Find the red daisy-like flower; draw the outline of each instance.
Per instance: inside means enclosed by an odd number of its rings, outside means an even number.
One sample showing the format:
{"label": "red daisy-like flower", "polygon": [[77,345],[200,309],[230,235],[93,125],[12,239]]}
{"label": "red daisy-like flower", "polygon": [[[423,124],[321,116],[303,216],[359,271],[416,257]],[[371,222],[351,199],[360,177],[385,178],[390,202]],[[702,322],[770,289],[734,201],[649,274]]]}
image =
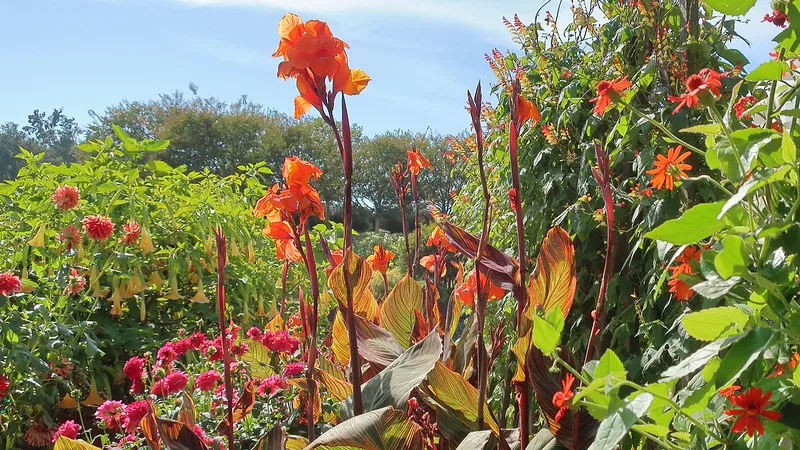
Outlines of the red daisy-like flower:
{"label": "red daisy-like flower", "polygon": [[672,274],[668,286],[670,287],[669,292],[672,293],[676,300],[681,301],[687,301],[693,296],[695,292],[689,284],[679,278],[679,274],[686,274],[690,275],[694,273],[694,268],[691,266],[693,261],[699,261],[702,252],[698,246],[689,246],[684,249],[682,254],[675,259],[679,264],[668,267]]}
{"label": "red daisy-like flower", "polygon": [[274,352],[292,354],[296,352],[299,347],[299,340],[289,335],[288,331],[282,330],[276,331],[267,331],[264,335],[262,342],[267,348]]}
{"label": "red daisy-like flower", "polygon": [[574,376],[568,373],[562,381],[562,390],[554,394],[552,401],[553,405],[559,408],[559,409],[554,419],[558,423],[569,408],[568,401],[575,395],[572,391],[572,386],[575,380]]}
{"label": "red daisy-like flower", "polygon": [[52,443],[52,438],[54,431],[53,429],[43,422],[39,421],[30,425],[24,435],[25,442],[33,447],[44,447]]}
{"label": "red daisy-like flower", "polygon": [[72,268],[70,272],[70,275],[67,280],[67,285],[63,291],[63,295],[75,295],[79,293],[84,289],[86,284],[86,280],[84,276],[80,275],[76,269]]}
{"label": "red daisy-like flower", "polygon": [[142,357],[134,356],[127,360],[123,367],[123,372],[128,379],[135,381],[143,379],[145,375],[145,364],[146,360]]}
{"label": "red daisy-like flower", "polygon": [[4,398],[10,386],[10,382],[8,378],[3,375],[0,374],[0,399]]}
{"label": "red daisy-like flower", "polygon": [[54,434],[51,442],[56,442],[60,436],[64,436],[71,439],[76,439],[82,428],[81,425],[77,424],[73,420],[69,420],[62,423]]}
{"label": "red daisy-like flower", "polygon": [[94,414],[97,419],[103,422],[106,427],[110,429],[117,429],[121,425],[125,415],[125,404],[119,401],[109,400],[98,407]]}
{"label": "red daisy-like flower", "polygon": [[82,223],[84,232],[92,239],[97,240],[104,240],[109,238],[114,231],[115,225],[108,217],[97,215],[91,215],[83,218]]}
{"label": "red daisy-like flower", "polygon": [[772,393],[771,391],[765,393],[759,388],[751,387],[748,391],[743,394],[731,396],[730,401],[740,408],[726,410],[725,413],[729,415],[738,417],[732,428],[733,433],[741,433],[746,430],[747,434],[752,437],[755,433],[762,434],[764,433],[762,418],[775,421],[781,418],[780,412],[764,409],[768,406]]}
{"label": "red daisy-like flower", "polygon": [[148,403],[144,400],[139,400],[125,406],[125,418],[123,424],[124,429],[128,433],[133,433],[140,424],[142,419],[148,414]]}
{"label": "red daisy-like flower", "polygon": [[257,388],[257,393],[260,395],[268,395],[270,396],[275,394],[282,389],[284,389],[287,385],[284,379],[280,375],[274,374],[276,375],[271,375],[262,381]]}
{"label": "red daisy-like flower", "polygon": [[710,93],[715,97],[720,97],[722,87],[721,80],[725,75],[708,68],[701,70],[696,74],[690,76],[685,83],[687,89],[686,93],[679,96],[668,96],[668,101],[679,102],[678,106],[673,110],[673,114],[677,114],[684,105],[691,108],[701,105],[711,100]]}
{"label": "red daisy-like flower", "polygon": [[599,82],[596,88],[597,92],[597,96],[589,101],[595,104],[593,112],[601,117],[611,104],[619,100],[623,91],[633,85],[628,79],[627,76],[621,78],[617,78],[613,80],[604,80]]}
{"label": "red daisy-like flower", "polygon": [[56,207],[65,211],[74,208],[80,202],[80,194],[78,188],[66,185],[57,188],[52,195],[52,201],[55,203]]}
{"label": "red daisy-like flower", "polygon": [[14,293],[19,292],[22,288],[22,284],[20,278],[11,272],[2,272],[0,275],[0,295],[4,296],[8,296]]}
{"label": "red daisy-like flower", "polygon": [[126,233],[119,239],[123,244],[128,245],[135,243],[139,238],[141,231],[141,226],[136,222],[131,219],[128,223],[122,226],[123,230]]}
{"label": "red daisy-like flower", "polygon": [[734,105],[734,110],[737,118],[745,120],[750,119],[751,115],[744,113],[760,101],[755,97],[751,95],[747,95],[740,98]]}
{"label": "red daisy-like flower", "polygon": [[301,374],[304,369],[304,362],[293,362],[291,363],[287,363],[284,367],[283,372],[284,376],[288,378]]}

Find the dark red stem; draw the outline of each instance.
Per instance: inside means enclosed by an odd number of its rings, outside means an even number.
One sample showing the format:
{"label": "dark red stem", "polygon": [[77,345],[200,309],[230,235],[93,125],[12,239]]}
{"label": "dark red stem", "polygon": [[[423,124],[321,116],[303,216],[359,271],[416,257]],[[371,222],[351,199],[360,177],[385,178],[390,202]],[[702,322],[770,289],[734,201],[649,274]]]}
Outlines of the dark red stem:
{"label": "dark red stem", "polygon": [[[314,405],[316,396],[316,382],[314,379],[315,367],[317,352],[317,326],[318,310],[319,290],[315,260],[310,236],[308,230],[307,224],[304,224],[305,248],[305,261],[310,280],[313,306],[313,314],[309,316],[310,344],[307,350],[307,359],[306,378],[309,394],[307,401],[307,416],[309,441],[313,441],[315,437]],[[301,309],[306,307],[301,299]]]}
{"label": "dark red stem", "polygon": [[234,441],[233,402],[233,389],[230,368],[230,356],[228,338],[225,325],[225,277],[224,270],[227,259],[227,252],[226,239],[220,225],[214,231],[216,240],[217,254],[217,299],[218,323],[221,335],[224,369],[224,377],[227,405],[227,420],[228,426],[226,430],[229,450],[233,450],[235,447]]}
{"label": "dark red stem", "polygon": [[419,259],[420,242],[421,236],[419,210],[419,195],[417,183],[417,175],[411,172],[411,183],[415,212],[415,246],[414,255],[411,266],[412,268],[412,277],[416,276],[417,262]]}

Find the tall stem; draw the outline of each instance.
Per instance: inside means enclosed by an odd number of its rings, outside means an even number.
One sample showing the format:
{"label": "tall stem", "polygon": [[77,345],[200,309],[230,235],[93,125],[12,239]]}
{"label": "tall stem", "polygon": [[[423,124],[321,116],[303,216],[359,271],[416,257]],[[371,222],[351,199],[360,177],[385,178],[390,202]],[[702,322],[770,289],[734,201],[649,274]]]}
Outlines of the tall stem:
{"label": "tall stem", "polygon": [[417,261],[419,260],[420,242],[421,236],[419,210],[419,195],[417,183],[417,175],[411,172],[411,181],[415,212],[415,243],[414,256],[412,262],[412,277],[416,275]]}
{"label": "tall stem", "polygon": [[[513,194],[510,199],[512,208],[515,213],[517,237],[517,249],[519,261],[519,272],[520,286],[513,291],[517,301],[516,329],[518,338],[522,337],[525,333],[523,318],[525,308],[527,304],[527,290],[525,286],[526,278],[526,258],[523,215],[521,201],[521,186],[519,174],[518,153],[519,117],[519,83],[515,81],[512,94],[512,102],[514,106],[513,115],[510,126],[509,144]],[[518,404],[519,412],[520,446],[524,449],[528,446],[529,426],[529,404],[530,386],[526,375],[525,381],[519,384],[519,393]],[[519,361],[525,372],[526,365],[524,361]]]}
{"label": "tall stem", "polygon": [[353,403],[354,415],[359,415],[363,413],[361,386],[361,368],[359,358],[353,306],[353,288],[350,276],[350,260],[352,256],[352,175],[353,169],[351,129],[344,95],[342,95],[342,145],[341,152],[343,163],[345,181],[344,186],[344,204],[343,211],[344,233],[344,246],[343,273],[346,295],[346,319],[349,343],[351,376],[353,387]]}
{"label": "tall stem", "polygon": [[[314,406],[317,386],[314,377],[317,352],[317,326],[318,310],[319,290],[315,260],[312,246],[307,224],[304,224],[305,250],[305,261],[310,280],[313,306],[313,313],[309,318],[310,323],[309,328],[311,336],[311,342],[307,352],[307,359],[306,378],[309,395],[306,406],[308,434],[309,441],[313,441],[315,438]],[[301,309],[305,307],[301,298]]]}
{"label": "tall stem", "polygon": [[229,450],[234,450],[235,446],[234,442],[233,415],[233,390],[230,366],[230,356],[228,339],[225,324],[225,279],[224,270],[227,260],[227,252],[226,239],[222,231],[221,225],[213,230],[216,238],[217,256],[217,301],[218,323],[222,345],[224,368],[224,377],[227,405],[227,426],[226,431]]}

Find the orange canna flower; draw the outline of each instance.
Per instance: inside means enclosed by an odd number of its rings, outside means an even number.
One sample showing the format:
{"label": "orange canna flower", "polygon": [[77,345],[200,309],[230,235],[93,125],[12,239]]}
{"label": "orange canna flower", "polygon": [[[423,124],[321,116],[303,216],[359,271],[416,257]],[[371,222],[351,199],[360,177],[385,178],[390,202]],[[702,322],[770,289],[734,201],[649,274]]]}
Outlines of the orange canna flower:
{"label": "orange canna flower", "polygon": [[692,166],[683,162],[691,154],[688,152],[682,153],[682,146],[681,145],[669,149],[667,156],[661,155],[657,155],[657,159],[654,164],[654,168],[645,172],[648,174],[653,175],[649,183],[658,189],[662,189],[665,185],[667,190],[674,190],[674,180],[685,178],[688,176],[684,171],[691,170]]}
{"label": "orange canna flower", "polygon": [[[705,104],[717,97],[721,96],[721,79],[724,75],[713,70],[706,68],[688,78],[685,83],[687,92],[679,96],[668,96],[669,101],[679,102],[678,106],[673,110],[673,114],[677,114],[684,105],[691,108]],[[709,95],[713,93],[713,97]]]}
{"label": "orange canna flower", "polygon": [[386,274],[388,267],[388,263],[396,256],[393,252],[385,249],[382,245],[375,245],[373,254],[372,254],[367,257],[367,261],[371,266],[373,270]]}
{"label": "orange canna flower", "polygon": [[414,176],[418,175],[421,169],[426,168],[433,170],[433,167],[429,160],[420,152],[418,148],[414,147],[411,151],[407,151],[408,157],[408,169]]}
{"label": "orange canna flower", "polygon": [[[474,300],[477,293],[477,283],[474,269],[469,272],[463,283],[455,288],[454,293],[459,300],[466,305],[471,306],[474,304]],[[488,278],[482,274],[481,277],[484,292],[488,284],[488,300],[490,301],[502,298],[505,294],[505,290],[493,283],[489,283]]]}
{"label": "orange canna flower", "polygon": [[752,387],[746,392],[739,395],[734,395],[729,398],[732,403],[739,408],[733,409],[725,410],[725,414],[738,417],[732,428],[732,432],[737,433],[741,433],[746,430],[747,434],[752,437],[755,433],[762,434],[765,432],[761,418],[776,421],[781,418],[781,412],[765,409],[768,405],[772,394],[771,390],[765,393],[759,388]]}
{"label": "orange canna flower", "polygon": [[520,96],[518,106],[518,113],[519,123],[522,124],[529,120],[531,120],[535,123],[541,120],[541,115],[538,109],[534,103]]}
{"label": "orange canna flower", "polygon": [[[431,273],[435,273],[436,255],[427,255],[420,258],[419,264],[425,268],[425,269]],[[443,265],[440,272],[440,276],[445,276],[446,272],[446,266]]]}
{"label": "orange canna flower", "polygon": [[285,159],[282,169],[282,176],[286,184],[290,189],[308,186],[311,180],[317,180],[324,173],[317,166],[307,161],[302,160],[295,156],[290,156]]}
{"label": "orange canna flower", "polygon": [[[280,20],[278,26],[279,44],[272,56],[284,58],[278,67],[278,77],[282,79],[296,78],[299,95],[295,100],[295,118],[301,118],[312,106],[321,111],[324,98],[331,101],[339,91],[346,95],[358,95],[371,80],[362,70],[349,68],[346,54],[347,44],[333,35],[327,23],[319,20],[312,20],[304,23],[299,16],[289,13]],[[327,80],[333,84],[332,95],[328,95]]]}
{"label": "orange canna flower", "polygon": [[600,81],[597,86],[597,96],[589,101],[596,104],[593,110],[595,114],[602,116],[611,104],[619,100],[622,92],[626,89],[633,85],[628,79],[626,75],[625,77],[615,79],[610,81],[606,80]]}
{"label": "orange canna flower", "polygon": [[447,238],[442,229],[438,226],[436,226],[426,242],[426,246],[434,246],[438,248],[443,250],[453,252],[457,250],[450,242]]}

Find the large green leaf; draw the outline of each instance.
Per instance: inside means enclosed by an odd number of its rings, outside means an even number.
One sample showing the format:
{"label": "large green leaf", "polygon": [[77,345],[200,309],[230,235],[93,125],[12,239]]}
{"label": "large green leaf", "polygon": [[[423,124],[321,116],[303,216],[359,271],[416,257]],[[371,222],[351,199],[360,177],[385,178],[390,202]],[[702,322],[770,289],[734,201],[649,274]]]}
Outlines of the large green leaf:
{"label": "large green leaf", "polygon": [[266,378],[276,372],[272,367],[271,363],[274,353],[267,349],[264,345],[257,341],[251,339],[247,341],[247,349],[241,357],[242,361],[248,364],[247,370],[252,378]]}
{"label": "large green leaf", "polygon": [[[430,333],[427,337],[407,350],[378,374],[361,386],[364,411],[371,411],[390,406],[400,409],[405,406],[412,390],[423,381],[440,357],[442,349],[442,341],[437,331]],[[343,403],[342,412],[345,417],[350,417],[352,413],[352,396]]]}
{"label": "large green leaf", "polygon": [[649,393],[642,393],[632,398],[626,398],[622,406],[615,410],[602,421],[598,427],[596,439],[589,450],[599,450],[614,449],[640,417],[646,413],[653,399],[653,395]]}
{"label": "large green leaf", "polygon": [[734,381],[748,367],[755,361],[760,358],[772,340],[774,335],[772,330],[765,328],[757,328],[752,330],[731,348],[723,358],[717,371],[715,377],[715,384],[718,386],[726,386]]}
{"label": "large green leaf", "polygon": [[557,444],[556,438],[550,430],[546,428],[544,428],[538,431],[535,436],[531,440],[525,450],[551,450],[555,448]]}
{"label": "large green leaf", "polygon": [[666,382],[672,380],[681,378],[690,374],[703,367],[722,350],[729,347],[744,337],[744,334],[740,334],[721,339],[708,344],[680,361],[678,364],[667,369],[663,372],[660,382]]}
{"label": "large green leaf", "polygon": [[691,336],[699,340],[710,341],[736,334],[741,332],[749,317],[738,308],[731,306],[711,308],[687,314],[681,320],[682,325]]}
{"label": "large green leaf", "polygon": [[423,450],[421,430],[418,425],[408,419],[405,412],[396,410],[391,405],[377,410],[370,411],[344,421],[324,433],[306,447],[306,450],[317,449],[335,449],[339,450],[347,448],[374,450]]}
{"label": "large green leaf", "polygon": [[772,60],[761,64],[748,74],[745,79],[749,81],[781,80],[783,73],[788,71],[789,67],[785,62],[777,60]]}
{"label": "large green leaf", "polygon": [[423,300],[423,287],[408,274],[406,274],[391,291],[383,304],[381,312],[381,326],[390,332],[397,340],[404,349],[410,347],[410,339],[415,321],[415,310],[424,311]]}
{"label": "large green leaf", "polygon": [[534,315],[533,320],[533,344],[546,355],[549,356],[553,353],[560,342],[561,338],[561,334],[564,326],[564,317],[561,310],[553,308],[547,318],[540,317],[539,315]]}
{"label": "large green leaf", "polygon": [[719,277],[698,283],[692,286],[693,290],[702,296],[709,299],[716,299],[721,297],[728,293],[742,279],[734,276],[727,280],[720,279]]}
{"label": "large green leaf", "polygon": [[577,283],[573,243],[566,231],[559,227],[550,229],[542,243],[535,270],[530,278],[528,286],[528,306],[526,313],[529,319],[533,319],[535,312],[535,308],[541,306],[548,313],[555,308],[559,308],[565,317],[569,314],[573,301]]}
{"label": "large green leaf", "polygon": [[737,16],[746,14],[756,3],[756,0],[704,0],[704,3],[713,9],[723,14]]}
{"label": "large green leaf", "polygon": [[600,359],[595,367],[593,374],[593,379],[601,378],[610,375],[614,375],[620,378],[625,378],[626,374],[625,368],[620,359],[613,350],[607,349]]}
{"label": "large green leaf", "polygon": [[492,439],[493,435],[491,430],[472,431],[461,441],[456,450],[478,450],[485,449]]}
{"label": "large green leaf", "polygon": [[746,245],[743,238],[737,235],[732,235],[724,238],[722,242],[723,248],[715,257],[714,262],[717,273],[724,279],[728,279],[734,275],[748,275],[748,265],[749,257],[747,251]]}
{"label": "large green leaf", "polygon": [[676,245],[685,245],[695,243],[710,236],[724,228],[726,224],[716,219],[725,202],[721,201],[714,203],[704,203],[696,205],[688,210],[680,217],[676,219],[669,220],[647,233],[645,237],[652,239],[663,241]]}

